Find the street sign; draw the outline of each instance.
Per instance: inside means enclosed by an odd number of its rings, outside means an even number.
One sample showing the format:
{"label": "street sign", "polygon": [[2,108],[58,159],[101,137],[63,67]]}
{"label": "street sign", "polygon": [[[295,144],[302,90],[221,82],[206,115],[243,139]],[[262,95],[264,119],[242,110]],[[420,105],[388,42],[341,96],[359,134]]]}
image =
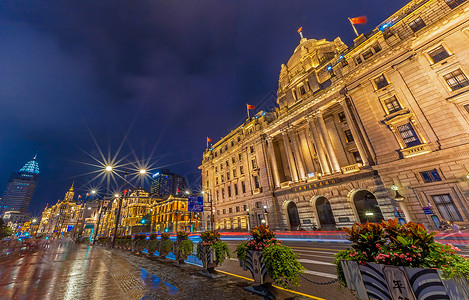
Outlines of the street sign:
{"label": "street sign", "polygon": [[94,228],[94,224],[86,224],[85,227],[85,229],[93,229]]}
{"label": "street sign", "polygon": [[433,211],[431,207],[427,206],[428,207],[422,207],[423,210],[426,215],[432,215],[433,213]]}
{"label": "street sign", "polygon": [[190,196],[188,199],[188,211],[191,212],[203,212],[203,197],[201,196]]}
{"label": "street sign", "polygon": [[201,196],[190,196],[188,200],[188,211],[191,212],[203,212],[203,197]]}

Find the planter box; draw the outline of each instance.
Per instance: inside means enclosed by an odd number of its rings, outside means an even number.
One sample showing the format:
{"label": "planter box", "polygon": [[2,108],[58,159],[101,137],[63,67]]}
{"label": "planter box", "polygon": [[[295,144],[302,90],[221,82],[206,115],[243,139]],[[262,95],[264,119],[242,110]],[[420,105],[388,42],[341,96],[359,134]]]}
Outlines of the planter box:
{"label": "planter box", "polygon": [[215,249],[210,249],[209,246],[203,246],[201,250],[201,256],[203,264],[204,269],[213,271],[213,269],[217,266],[216,259],[216,254]]}
{"label": "planter box", "polygon": [[469,282],[464,278],[443,279],[441,270],[433,269],[414,268],[370,263],[364,265],[360,265],[355,261],[341,261],[345,279],[348,288],[355,291],[360,299],[382,299],[393,300],[406,299],[410,300],[441,299],[456,300],[469,299]]}
{"label": "planter box", "polygon": [[179,251],[178,247],[179,248],[177,243],[174,243],[173,246],[173,252],[175,256],[175,260],[180,264],[184,264],[186,259],[187,259],[188,255],[185,254],[180,251]]}
{"label": "planter box", "polygon": [[263,260],[262,252],[260,251],[248,250],[246,253],[246,260],[243,265],[243,269],[250,271],[254,280],[255,284],[259,285],[261,284],[272,283],[272,278],[267,274],[267,269]]}

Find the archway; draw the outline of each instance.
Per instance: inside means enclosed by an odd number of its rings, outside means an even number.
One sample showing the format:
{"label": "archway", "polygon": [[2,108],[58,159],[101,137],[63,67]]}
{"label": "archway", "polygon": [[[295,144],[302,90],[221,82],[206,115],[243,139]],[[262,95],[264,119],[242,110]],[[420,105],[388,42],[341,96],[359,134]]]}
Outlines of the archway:
{"label": "archway", "polygon": [[370,192],[366,190],[361,190],[356,192],[353,196],[353,201],[358,215],[361,223],[366,223],[367,221],[375,223],[378,223],[384,220],[381,210],[375,196]]}
{"label": "archway", "polygon": [[295,203],[293,202],[289,202],[287,206],[287,212],[289,220],[290,228],[292,230],[298,230],[300,225],[300,221],[297,207]]}
{"label": "archway", "polygon": [[336,230],[336,224],[330,203],[327,198],[323,197],[319,197],[316,201],[316,209],[319,220],[321,230]]}

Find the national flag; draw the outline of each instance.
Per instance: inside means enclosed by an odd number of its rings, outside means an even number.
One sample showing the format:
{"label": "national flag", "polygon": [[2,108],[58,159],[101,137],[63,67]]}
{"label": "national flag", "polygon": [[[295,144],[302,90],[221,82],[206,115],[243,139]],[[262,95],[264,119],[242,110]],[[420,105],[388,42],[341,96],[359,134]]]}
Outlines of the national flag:
{"label": "national flag", "polygon": [[302,27],[299,27],[298,32],[299,33],[303,32],[302,31]]}
{"label": "national flag", "polygon": [[246,104],[247,105],[247,109],[250,110],[255,109],[255,106],[254,105]]}
{"label": "national flag", "polygon": [[365,16],[358,16],[360,17],[350,18],[349,17],[350,22],[354,25],[359,24],[366,24],[367,22],[367,17]]}
{"label": "national flag", "polygon": [[179,193],[179,187],[177,187],[176,192],[178,195]]}
{"label": "national flag", "polygon": [[78,195],[79,200],[82,196],[80,195]]}
{"label": "national flag", "polygon": [[212,139],[208,137],[206,138],[207,140],[207,142],[212,142]]}
{"label": "national flag", "polygon": [[86,192],[86,196],[89,196],[91,194],[87,193]]}

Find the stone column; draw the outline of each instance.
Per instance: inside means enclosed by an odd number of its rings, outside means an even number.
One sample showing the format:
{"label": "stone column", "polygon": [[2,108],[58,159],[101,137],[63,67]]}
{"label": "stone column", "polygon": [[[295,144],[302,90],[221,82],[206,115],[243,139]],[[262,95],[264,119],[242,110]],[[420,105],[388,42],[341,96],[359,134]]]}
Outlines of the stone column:
{"label": "stone column", "polygon": [[366,154],[365,146],[363,144],[361,139],[361,135],[359,134],[359,130],[355,125],[352,115],[345,100],[343,99],[338,101],[342,107],[344,111],[345,116],[353,137],[359,153],[364,165],[369,165],[369,160],[367,155]]}
{"label": "stone column", "polygon": [[298,172],[299,178],[300,180],[304,180],[306,177],[304,164],[299,146],[299,142],[298,141],[295,133],[291,130],[289,132],[289,136],[291,141],[294,155],[296,159],[295,160]]}
{"label": "stone column", "polygon": [[329,135],[328,135],[326,126],[321,112],[317,112],[315,115],[317,119],[318,128],[323,140],[324,141],[330,164],[334,173],[338,173],[341,172],[341,169],[334,151]]}
{"label": "stone column", "polygon": [[276,160],[274,148],[273,143],[273,139],[270,135],[269,137],[267,137],[268,146],[268,150],[272,168],[272,174],[275,188],[276,187],[280,187],[280,179],[278,169],[277,160]]}
{"label": "stone column", "polygon": [[309,127],[309,128],[315,149],[318,156],[319,163],[322,171],[322,174],[329,174],[332,172],[331,171],[328,164],[326,155],[324,149],[323,143],[321,138],[317,131],[316,125],[314,123],[311,117],[311,114],[306,117]]}
{"label": "stone column", "polygon": [[297,182],[298,180],[297,170],[296,167],[293,155],[291,146],[288,135],[287,128],[286,128],[282,130],[283,139],[285,147],[285,150],[290,169],[292,181]]}

